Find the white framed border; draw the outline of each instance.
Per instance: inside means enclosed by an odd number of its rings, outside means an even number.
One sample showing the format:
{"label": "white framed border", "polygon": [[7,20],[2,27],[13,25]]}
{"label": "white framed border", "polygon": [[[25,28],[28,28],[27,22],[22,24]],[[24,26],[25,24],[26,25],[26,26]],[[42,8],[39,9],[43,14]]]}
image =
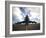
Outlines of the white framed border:
{"label": "white framed border", "polygon": [[[43,11],[43,6],[33,5],[27,5],[15,4],[10,4],[10,34],[21,34],[32,33],[42,33],[43,31],[43,14],[42,9]],[[27,31],[29,30],[25,31],[12,31],[12,8],[13,6],[18,7],[39,7],[40,9],[40,30],[33,30]]]}

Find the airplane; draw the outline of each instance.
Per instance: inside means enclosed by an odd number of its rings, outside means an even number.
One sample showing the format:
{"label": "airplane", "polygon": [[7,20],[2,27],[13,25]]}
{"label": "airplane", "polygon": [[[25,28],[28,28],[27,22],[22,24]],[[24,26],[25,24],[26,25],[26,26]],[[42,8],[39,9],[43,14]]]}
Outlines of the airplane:
{"label": "airplane", "polygon": [[25,23],[27,25],[30,23],[38,23],[34,21],[29,21],[28,15],[27,14],[24,21],[15,23],[16,24],[20,24]]}

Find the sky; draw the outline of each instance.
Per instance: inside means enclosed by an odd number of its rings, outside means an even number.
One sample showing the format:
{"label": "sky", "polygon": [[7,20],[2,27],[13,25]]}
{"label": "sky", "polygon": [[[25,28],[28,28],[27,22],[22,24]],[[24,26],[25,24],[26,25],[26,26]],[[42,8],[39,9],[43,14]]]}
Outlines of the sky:
{"label": "sky", "polygon": [[29,16],[29,20],[32,21],[37,21],[35,22],[40,23],[40,8],[38,7],[12,7],[12,24],[19,22],[24,21],[26,15],[27,15]]}

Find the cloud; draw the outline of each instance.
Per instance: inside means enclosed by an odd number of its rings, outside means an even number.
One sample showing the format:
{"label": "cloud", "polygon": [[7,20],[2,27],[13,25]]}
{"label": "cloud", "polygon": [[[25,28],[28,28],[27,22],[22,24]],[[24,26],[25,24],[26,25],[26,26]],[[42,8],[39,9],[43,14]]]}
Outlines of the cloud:
{"label": "cloud", "polygon": [[[18,22],[24,21],[25,16],[28,15],[31,22],[32,21],[37,21],[39,24],[40,20],[40,15],[39,8],[36,7],[36,8],[29,7],[31,8],[25,7],[13,7],[13,11],[12,9],[13,13],[13,21],[12,19],[13,23]],[[35,9],[36,9],[36,10],[35,11]]]}

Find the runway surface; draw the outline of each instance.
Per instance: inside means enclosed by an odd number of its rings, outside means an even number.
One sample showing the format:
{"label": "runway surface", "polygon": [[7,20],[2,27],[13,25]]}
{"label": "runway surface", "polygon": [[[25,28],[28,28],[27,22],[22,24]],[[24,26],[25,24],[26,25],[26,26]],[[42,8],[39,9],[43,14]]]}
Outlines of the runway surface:
{"label": "runway surface", "polygon": [[15,31],[19,31],[28,30],[40,30],[40,24],[27,24],[29,25],[21,24],[15,24],[15,26],[14,24],[12,28],[14,28],[11,30]]}

